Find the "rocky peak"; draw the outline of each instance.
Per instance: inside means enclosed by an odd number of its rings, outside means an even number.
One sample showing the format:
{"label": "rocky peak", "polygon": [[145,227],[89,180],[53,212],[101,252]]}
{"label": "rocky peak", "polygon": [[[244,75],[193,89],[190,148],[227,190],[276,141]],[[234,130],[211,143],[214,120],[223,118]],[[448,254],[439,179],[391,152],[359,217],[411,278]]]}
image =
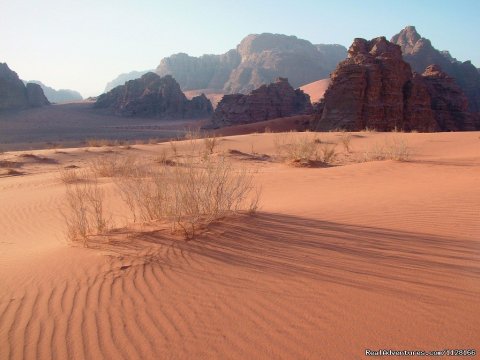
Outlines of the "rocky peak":
{"label": "rocky peak", "polygon": [[392,42],[400,46],[403,53],[411,53],[414,48],[416,44],[421,38],[416,29],[415,26],[406,26],[403,30],[392,38],[391,42]]}

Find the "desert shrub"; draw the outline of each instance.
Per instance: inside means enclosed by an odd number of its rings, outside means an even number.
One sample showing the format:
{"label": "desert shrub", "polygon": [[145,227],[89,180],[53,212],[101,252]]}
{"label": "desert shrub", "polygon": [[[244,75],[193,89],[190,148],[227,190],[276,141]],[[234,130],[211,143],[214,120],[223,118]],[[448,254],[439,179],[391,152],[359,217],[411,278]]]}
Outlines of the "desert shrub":
{"label": "desert shrub", "polygon": [[135,162],[134,158],[130,157],[121,157],[115,154],[114,155],[98,156],[94,158],[90,161],[90,166],[95,176],[104,177],[112,177],[119,176],[125,172],[131,171],[131,168],[135,166],[134,162]]}
{"label": "desert shrub", "polygon": [[351,152],[351,148],[350,145],[352,137],[351,133],[345,132],[341,132],[340,137],[340,141],[342,144],[346,152],[350,153]]}
{"label": "desert shrub", "polygon": [[108,229],[109,225],[104,212],[104,192],[99,186],[97,177],[92,173],[85,170],[77,173],[78,178],[82,180],[68,183],[64,183],[66,186],[66,197],[65,208],[61,210],[65,220],[67,228],[67,238],[72,242],[82,242],[83,246],[88,246],[88,240],[89,236],[99,234],[104,232]]}
{"label": "desert shrub", "polygon": [[[174,166],[145,169],[136,168],[132,171],[116,180],[122,199],[131,211],[134,221],[140,220],[145,221],[161,220],[170,223],[173,231],[181,230],[186,238],[193,238],[198,229],[226,215],[244,210],[250,213],[255,212],[258,207],[260,193],[253,194],[253,174],[245,169],[234,169],[231,163],[222,157],[215,159],[209,159],[201,163],[192,157],[188,157]],[[253,199],[249,204],[248,199]]]}
{"label": "desert shrub", "polygon": [[394,138],[393,137],[392,141],[385,141],[384,145],[376,143],[375,142],[374,146],[367,150],[364,154],[364,161],[387,160],[405,161],[409,159],[410,155],[410,150],[407,143],[404,139]]}
{"label": "desert shrub", "polygon": [[322,142],[316,137],[312,137],[307,134],[301,134],[297,135],[292,133],[284,133],[280,134],[276,134],[274,138],[274,144],[276,155],[278,158],[289,163],[302,166],[309,166],[312,162],[321,161],[321,158],[319,152],[319,146]]}
{"label": "desert shrub", "polygon": [[82,176],[80,171],[74,168],[73,169],[62,168],[59,172],[59,178],[62,183],[66,185],[67,184],[71,184],[84,180],[84,176]]}
{"label": "desert shrub", "polygon": [[218,144],[218,138],[214,135],[211,137],[205,137],[204,140],[205,152],[208,154],[213,154],[215,149]]}
{"label": "desert shrub", "polygon": [[321,148],[321,154],[320,161],[324,163],[325,164],[332,164],[336,158],[337,157],[336,148],[336,144],[324,144]]}

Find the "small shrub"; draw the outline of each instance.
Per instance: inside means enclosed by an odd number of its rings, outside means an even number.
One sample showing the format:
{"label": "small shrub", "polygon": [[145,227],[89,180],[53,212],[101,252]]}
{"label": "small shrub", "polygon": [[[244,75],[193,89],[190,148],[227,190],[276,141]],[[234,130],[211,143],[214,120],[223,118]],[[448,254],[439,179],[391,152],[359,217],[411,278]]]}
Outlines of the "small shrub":
{"label": "small shrub", "polygon": [[99,156],[94,158],[90,161],[90,165],[93,172],[95,176],[104,177],[112,177],[119,176],[128,171],[134,166],[134,159],[130,157],[122,158],[116,155],[108,155],[104,156]]}
{"label": "small shrub", "polygon": [[65,204],[66,208],[61,210],[65,220],[67,228],[67,238],[72,242],[82,242],[83,246],[88,247],[88,236],[99,234],[104,232],[109,228],[109,223],[104,214],[104,193],[99,187],[98,182],[98,178],[90,173],[84,171],[76,175],[86,181],[78,182],[66,183],[66,200]]}
{"label": "small shrub", "polygon": [[218,144],[218,139],[214,134],[211,138],[207,137],[204,138],[205,152],[208,154],[213,154],[215,149]]}
{"label": "small shrub", "polygon": [[336,158],[337,156],[336,149],[336,145],[334,144],[324,144],[321,148],[321,161],[325,164],[332,164]]}
{"label": "small shrub", "polygon": [[346,132],[342,132],[340,136],[340,140],[346,152],[350,153],[351,151],[350,145],[352,137],[352,136],[350,133]]}
{"label": "small shrub", "polygon": [[392,142],[385,141],[385,145],[381,145],[377,143],[371,148],[364,153],[364,160],[367,161],[384,160],[388,160],[405,161],[409,159],[410,155],[410,150],[406,141],[402,139],[393,138]]}

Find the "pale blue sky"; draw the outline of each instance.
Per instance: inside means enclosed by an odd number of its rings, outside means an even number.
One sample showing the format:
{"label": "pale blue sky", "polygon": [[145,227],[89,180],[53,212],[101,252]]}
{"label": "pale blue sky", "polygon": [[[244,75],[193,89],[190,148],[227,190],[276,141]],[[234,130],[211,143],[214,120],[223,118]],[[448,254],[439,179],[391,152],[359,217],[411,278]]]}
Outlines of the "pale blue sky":
{"label": "pale blue sky", "polygon": [[236,46],[242,38],[251,33],[271,32],[297,36],[315,43],[338,43],[348,47],[355,37],[371,38],[383,35],[389,38],[407,25],[415,25],[421,35],[430,39],[436,48],[450,50],[452,55],[462,61],[470,59],[479,68],[480,62],[478,19],[480,15],[480,1],[476,0],[390,0],[295,1],[265,0],[222,1],[206,0],[197,1],[109,0],[0,0],[0,62],[6,62],[25,80],[40,80],[55,88],[71,88],[79,91],[85,96],[97,95],[102,92],[106,83],[122,72],[155,68],[162,57],[181,52],[197,55],[208,53],[222,53]]}

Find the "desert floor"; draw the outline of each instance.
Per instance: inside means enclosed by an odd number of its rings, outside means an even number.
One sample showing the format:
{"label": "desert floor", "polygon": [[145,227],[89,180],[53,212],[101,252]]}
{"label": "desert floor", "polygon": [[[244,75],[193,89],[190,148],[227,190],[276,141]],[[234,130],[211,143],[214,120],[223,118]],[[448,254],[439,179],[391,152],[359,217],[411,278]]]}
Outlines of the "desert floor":
{"label": "desert floor", "polygon": [[166,120],[135,118],[136,119],[116,116],[92,108],[93,102],[85,102],[61,104],[32,109],[11,111],[1,111],[0,116],[0,151],[15,150],[26,150],[46,148],[54,148],[60,146],[84,146],[87,139],[133,140],[166,139],[184,135],[186,130],[197,128],[207,121],[201,120]]}
{"label": "desert floor", "polygon": [[[480,132],[421,134],[353,132],[350,154],[339,143],[342,133],[295,134],[291,136],[318,136],[323,143],[337,143],[338,159],[334,166],[305,168],[291,166],[274,160],[274,133],[222,137],[215,155],[224,152],[236,164],[258,170],[256,181],[262,188],[261,210],[255,217],[239,216],[216,223],[192,241],[185,241],[150,223],[117,229],[107,236],[108,243],[87,248],[66,243],[65,224],[60,212],[65,201],[64,186],[59,179],[59,169],[74,165],[85,169],[90,159],[104,156],[136,156],[150,162],[170,148],[169,143],[110,148],[77,148],[23,152],[0,153],[0,256],[0,359],[364,359],[365,349],[429,350],[480,348]],[[377,144],[404,139],[411,153],[408,161],[361,161],[363,154]],[[118,224],[127,223],[111,178],[100,180],[112,203],[111,209]],[[181,152],[186,143],[177,143]]]}

